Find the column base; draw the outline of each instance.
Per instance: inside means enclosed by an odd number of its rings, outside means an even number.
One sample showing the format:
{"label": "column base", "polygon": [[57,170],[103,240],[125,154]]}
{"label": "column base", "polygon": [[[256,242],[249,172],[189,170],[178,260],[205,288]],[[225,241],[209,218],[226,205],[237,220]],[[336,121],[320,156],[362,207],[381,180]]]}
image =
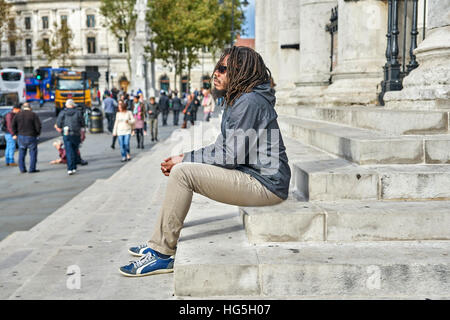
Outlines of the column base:
{"label": "column base", "polygon": [[403,79],[403,90],[386,92],[384,99],[386,108],[392,109],[431,110],[445,109],[450,110],[450,26],[430,30],[426,38],[414,52],[420,65],[407,76]]}

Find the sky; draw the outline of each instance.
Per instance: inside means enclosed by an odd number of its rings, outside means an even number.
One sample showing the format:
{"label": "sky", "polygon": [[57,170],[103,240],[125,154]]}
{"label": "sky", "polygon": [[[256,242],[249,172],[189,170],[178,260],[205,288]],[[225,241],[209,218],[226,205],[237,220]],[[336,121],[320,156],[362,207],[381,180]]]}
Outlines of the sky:
{"label": "sky", "polygon": [[255,36],[255,0],[248,0],[249,4],[245,9],[244,7],[245,20],[246,18],[243,30],[244,28],[245,34],[241,36],[243,37],[241,38],[254,38]]}

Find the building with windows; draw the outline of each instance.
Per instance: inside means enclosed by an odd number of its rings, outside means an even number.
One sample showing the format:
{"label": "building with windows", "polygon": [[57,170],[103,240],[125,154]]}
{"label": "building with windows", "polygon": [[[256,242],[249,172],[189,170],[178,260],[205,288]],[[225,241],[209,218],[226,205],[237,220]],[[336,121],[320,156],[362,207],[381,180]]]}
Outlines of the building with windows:
{"label": "building with windows", "polygon": [[[70,67],[74,70],[83,71],[97,71],[101,74],[96,84],[100,90],[124,87],[128,92],[140,90],[156,96],[161,89],[168,90],[188,90],[186,77],[174,84],[174,69],[158,61],[152,64],[145,59],[145,52],[144,48],[147,43],[148,33],[145,21],[146,0],[137,0],[136,7],[138,14],[138,19],[135,33],[130,44],[131,56],[132,74],[129,75],[126,58],[128,49],[123,38],[116,38],[104,25],[104,20],[100,13],[100,1],[96,0],[73,1],[23,0],[11,0],[14,28],[18,37],[10,42],[4,35],[1,48],[0,63],[1,67],[10,67],[22,69],[27,73],[31,73],[37,68],[46,66],[55,67]],[[48,62],[38,48],[37,43],[40,39],[49,44],[60,23],[67,23],[74,35],[72,43],[74,49],[73,58],[68,60],[64,66],[61,61]],[[206,84],[205,80],[211,75],[215,64],[210,53],[202,53],[199,64],[191,70],[191,89],[199,89]]]}

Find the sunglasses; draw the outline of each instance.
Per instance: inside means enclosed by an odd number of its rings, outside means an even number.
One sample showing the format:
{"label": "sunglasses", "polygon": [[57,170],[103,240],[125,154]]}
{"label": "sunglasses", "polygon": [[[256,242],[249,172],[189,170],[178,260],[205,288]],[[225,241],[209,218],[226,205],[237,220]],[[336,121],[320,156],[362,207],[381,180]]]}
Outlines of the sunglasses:
{"label": "sunglasses", "polygon": [[222,65],[218,67],[217,70],[219,73],[224,74],[227,70],[227,66],[224,66]]}

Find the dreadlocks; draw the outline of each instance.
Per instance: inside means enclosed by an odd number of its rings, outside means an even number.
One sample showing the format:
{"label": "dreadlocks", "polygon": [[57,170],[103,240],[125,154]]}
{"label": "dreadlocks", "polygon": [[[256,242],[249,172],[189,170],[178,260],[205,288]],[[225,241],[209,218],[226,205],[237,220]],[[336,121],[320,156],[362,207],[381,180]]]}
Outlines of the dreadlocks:
{"label": "dreadlocks", "polygon": [[221,65],[226,56],[228,56],[227,64],[228,66],[227,71],[228,85],[225,97],[227,104],[231,106],[243,93],[248,93],[252,91],[254,87],[267,82],[270,82],[272,87],[275,85],[272,78],[270,70],[266,66],[261,56],[253,49],[246,47],[233,46],[232,48],[225,49],[215,68],[215,71]]}

